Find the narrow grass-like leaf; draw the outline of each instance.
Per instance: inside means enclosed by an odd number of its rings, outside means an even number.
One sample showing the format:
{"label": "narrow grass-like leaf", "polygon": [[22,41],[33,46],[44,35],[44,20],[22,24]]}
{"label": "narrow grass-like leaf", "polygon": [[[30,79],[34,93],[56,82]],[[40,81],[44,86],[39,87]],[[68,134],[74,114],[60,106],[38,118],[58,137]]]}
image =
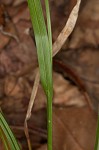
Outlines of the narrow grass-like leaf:
{"label": "narrow grass-like leaf", "polygon": [[[52,94],[49,93],[48,98],[47,106],[47,110],[48,124],[48,149],[51,150],[52,150]],[[49,44],[50,50],[51,60],[52,58],[52,39],[51,24],[50,15],[49,4],[48,0],[45,0],[46,11],[47,23],[48,34]],[[54,89],[50,89],[50,91],[52,90]],[[51,66],[53,65],[51,64],[50,64]],[[52,76],[52,75],[53,74],[49,75]]]}
{"label": "narrow grass-like leaf", "polygon": [[99,113],[98,115],[98,121],[97,126],[96,137],[96,141],[94,150],[99,150]]}
{"label": "narrow grass-like leaf", "polygon": [[51,53],[51,57],[52,55],[52,37],[51,24],[50,15],[49,4],[48,0],[45,0],[46,11],[47,21],[47,25],[48,33],[49,43],[51,51],[50,50]]}
{"label": "narrow grass-like leaf", "polygon": [[[6,149],[7,150],[9,149],[7,148],[11,147],[12,148],[8,150],[19,150],[20,150],[20,148],[12,132],[5,119],[3,116],[3,115],[0,111],[0,132],[1,130],[0,135],[5,145]],[[5,138],[6,136],[6,140]]]}
{"label": "narrow grass-like leaf", "polygon": [[1,127],[0,128],[0,138],[2,141],[6,150],[11,150],[11,148],[5,135]]}
{"label": "narrow grass-like leaf", "polygon": [[49,88],[51,85],[52,87],[52,82],[51,78],[52,68],[51,63],[52,65],[52,59],[50,51],[51,51],[50,48],[49,41],[48,37],[45,23],[42,10],[41,4],[40,0],[28,0],[28,2],[30,10],[31,17],[34,30],[36,42],[38,58],[40,71],[41,77],[41,81],[44,88],[46,92],[47,95],[48,91],[48,88],[50,89],[52,88]]}
{"label": "narrow grass-like leaf", "polygon": [[49,5],[48,0],[45,0],[46,11],[47,17],[47,30],[46,27],[44,18],[41,4],[40,0],[28,0],[28,4],[29,6],[30,12],[32,23],[34,30],[35,37],[37,49],[38,59],[40,72],[41,82],[46,94],[47,98],[47,108],[48,126],[48,150],[52,150],[52,98],[53,94],[52,79],[52,42],[51,27],[50,20]]}

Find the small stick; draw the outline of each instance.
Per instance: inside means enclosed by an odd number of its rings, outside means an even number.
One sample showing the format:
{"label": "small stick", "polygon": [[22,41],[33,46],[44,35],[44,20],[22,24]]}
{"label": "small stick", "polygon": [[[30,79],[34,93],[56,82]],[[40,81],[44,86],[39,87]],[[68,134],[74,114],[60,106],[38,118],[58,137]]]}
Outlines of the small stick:
{"label": "small stick", "polygon": [[25,120],[24,125],[25,134],[27,139],[29,150],[32,150],[30,139],[29,134],[27,122],[31,116],[31,113],[34,102],[37,92],[39,84],[40,79],[40,75],[38,69],[37,71],[34,83],[33,89],[30,100],[28,107],[28,108]]}
{"label": "small stick", "polygon": [[17,43],[20,43],[20,41],[18,37],[19,36],[17,36],[14,34],[4,31],[2,25],[0,28],[0,31],[2,34],[12,38],[16,40]]}
{"label": "small stick", "polygon": [[34,100],[36,96],[39,84],[40,79],[40,75],[38,69],[37,71],[34,83],[33,89],[30,100],[28,108],[29,108],[27,112],[26,119],[27,117],[27,120],[30,118],[33,104],[34,104]]}

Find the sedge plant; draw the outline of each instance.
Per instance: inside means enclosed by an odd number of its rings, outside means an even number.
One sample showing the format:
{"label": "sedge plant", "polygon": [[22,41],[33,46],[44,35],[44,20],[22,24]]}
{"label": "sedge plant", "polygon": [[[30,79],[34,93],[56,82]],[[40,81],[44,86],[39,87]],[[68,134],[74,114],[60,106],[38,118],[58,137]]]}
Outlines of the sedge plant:
{"label": "sedge plant", "polygon": [[94,150],[99,150],[99,111],[98,113],[98,120],[97,127],[96,136],[96,140]]}
{"label": "sedge plant", "polygon": [[10,128],[5,119],[2,113],[2,111],[0,111],[0,138],[4,144],[4,146],[5,150],[21,150],[19,144],[18,144],[16,139]]}
{"label": "sedge plant", "polygon": [[[47,115],[48,133],[48,150],[52,150],[52,103],[53,93],[52,74],[52,41],[51,24],[50,17],[49,4],[48,0],[45,0],[46,15],[47,21],[47,26],[46,26],[42,9],[41,1],[39,0],[28,0],[28,4],[30,12],[32,23],[34,31],[36,44],[37,50],[38,60],[39,64],[40,76],[42,85],[44,89],[45,93],[47,97]],[[5,119],[2,113],[2,111],[0,111],[0,138],[4,144],[5,150],[22,150],[17,142],[15,137]],[[96,136],[96,141],[94,150],[99,150],[99,116],[98,119],[98,124]],[[76,0],[78,1],[80,0]]]}
{"label": "sedge plant", "polygon": [[[40,74],[42,85],[46,94],[47,98],[47,114],[48,132],[48,150],[52,150],[52,100],[53,94],[52,77],[52,43],[51,26],[50,17],[49,4],[48,0],[45,0],[46,11],[47,21],[47,29],[46,27],[44,19],[44,17],[42,9],[40,0],[28,0],[28,2],[31,18],[34,31],[36,43],[37,49],[38,60],[39,64]],[[96,141],[94,150],[99,150],[99,116],[98,119],[98,124],[96,136]],[[80,2],[79,0],[77,1]]]}
{"label": "sedge plant", "polygon": [[47,23],[47,28],[46,26],[42,9],[41,2],[40,0],[28,0],[28,4],[30,12],[32,23],[34,31],[36,44],[37,50],[38,60],[39,64],[40,76],[42,85],[44,89],[45,93],[47,97],[47,114],[48,136],[48,150],[52,150],[52,103],[53,91],[52,74],[52,41],[51,28],[50,15],[49,8],[49,4],[48,0],[45,0],[46,13]]}

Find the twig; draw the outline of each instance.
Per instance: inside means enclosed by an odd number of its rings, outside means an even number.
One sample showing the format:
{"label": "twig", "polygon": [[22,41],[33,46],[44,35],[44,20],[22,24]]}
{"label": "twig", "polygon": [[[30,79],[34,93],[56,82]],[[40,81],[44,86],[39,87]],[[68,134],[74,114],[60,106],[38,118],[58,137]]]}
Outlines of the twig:
{"label": "twig", "polygon": [[37,69],[37,73],[35,79],[32,93],[28,107],[28,108],[25,120],[24,126],[25,134],[27,139],[29,150],[32,150],[31,145],[30,139],[29,135],[27,122],[29,119],[30,118],[32,109],[34,102],[37,92],[39,84],[40,79],[39,72]]}
{"label": "twig", "polygon": [[2,34],[12,38],[16,40],[17,43],[20,43],[20,41],[17,35],[4,31],[2,25],[0,28],[0,31]]}
{"label": "twig", "polygon": [[38,69],[37,71],[34,84],[32,93],[29,104],[28,108],[29,108],[27,112],[26,119],[27,117],[27,120],[30,118],[33,104],[34,104],[34,100],[36,96],[39,84],[40,79],[40,75]]}

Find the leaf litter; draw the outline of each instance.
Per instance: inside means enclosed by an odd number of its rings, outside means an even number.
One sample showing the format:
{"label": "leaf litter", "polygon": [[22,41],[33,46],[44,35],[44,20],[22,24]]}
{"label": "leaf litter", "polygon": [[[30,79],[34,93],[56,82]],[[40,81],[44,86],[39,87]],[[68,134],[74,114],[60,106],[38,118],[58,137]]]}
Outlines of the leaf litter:
{"label": "leaf litter", "polygon": [[[24,133],[24,122],[25,116],[31,93],[33,84],[34,82],[35,70],[37,66],[37,58],[36,54],[35,43],[28,32],[31,26],[28,9],[24,0],[20,1],[7,1],[5,0],[0,2],[6,5],[6,10],[11,17],[9,24],[5,24],[8,26],[7,29],[12,36],[5,35],[0,32],[0,39],[3,41],[0,44],[0,105],[8,121],[16,135],[23,149],[27,149],[27,145]],[[67,75],[64,79],[64,72],[58,73],[60,69],[58,69],[58,72],[53,71],[54,87],[53,112],[53,150],[67,150],[65,149],[73,150],[81,149],[82,150],[89,150],[93,149],[95,140],[95,136],[96,124],[97,117],[95,113],[90,112],[89,108],[86,103],[85,99],[78,86],[73,84],[71,79],[68,79]],[[95,0],[93,6],[93,1],[88,1],[83,5],[82,3],[81,9],[75,30],[74,31],[62,49],[62,50],[55,58],[63,61],[63,63],[67,64],[75,70],[78,74],[85,86],[88,93],[93,101],[95,107],[95,111],[97,111],[98,95],[99,91],[98,80],[98,70],[99,66],[98,55],[98,40],[99,34],[97,25],[99,20],[97,16],[98,14],[97,0]],[[46,98],[43,91],[41,86],[39,85],[38,93],[35,100],[31,118],[29,122],[29,130],[31,142],[34,150],[46,150],[47,137],[46,122]],[[53,42],[54,41],[64,26],[67,18],[72,9],[75,4],[72,0],[61,1],[60,0],[58,4],[57,1],[51,0],[50,4],[51,8],[52,18]],[[18,36],[19,40],[19,44],[13,37],[14,36]],[[17,11],[19,7],[24,9],[21,11]],[[12,10],[14,15],[10,15]],[[60,16],[63,21],[60,22]],[[41,132],[41,135],[37,134]]]}

